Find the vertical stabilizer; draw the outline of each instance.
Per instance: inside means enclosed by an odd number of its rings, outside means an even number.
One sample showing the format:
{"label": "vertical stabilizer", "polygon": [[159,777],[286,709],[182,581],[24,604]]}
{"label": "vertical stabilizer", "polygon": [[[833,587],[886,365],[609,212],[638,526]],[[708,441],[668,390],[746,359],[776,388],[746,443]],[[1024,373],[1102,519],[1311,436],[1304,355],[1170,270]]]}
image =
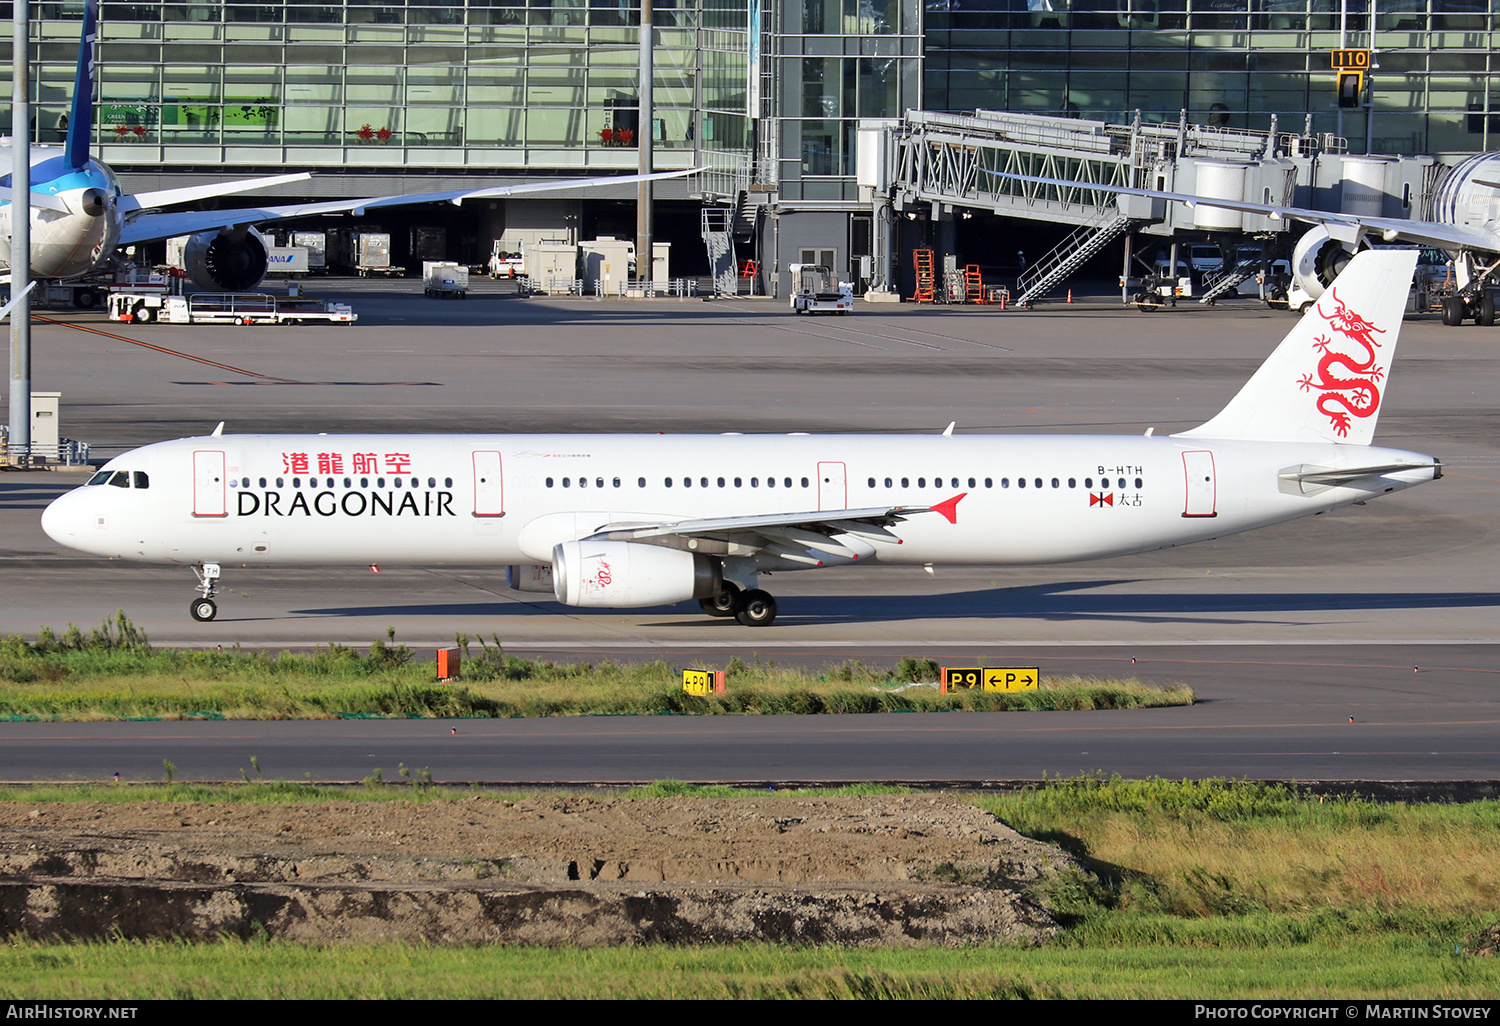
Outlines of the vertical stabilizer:
{"label": "vertical stabilizer", "polygon": [[84,168],[90,159],[90,146],[93,133],[95,84],[97,0],[85,0],[83,22],[75,80],[73,101],[68,123],[64,154],[66,165],[71,168]]}
{"label": "vertical stabilizer", "polygon": [[1209,422],[1175,437],[1263,441],[1338,442],[1368,445],[1372,439],[1397,342],[1418,254],[1415,249],[1366,251],[1356,254],[1332,286],[1304,316],[1230,403]]}

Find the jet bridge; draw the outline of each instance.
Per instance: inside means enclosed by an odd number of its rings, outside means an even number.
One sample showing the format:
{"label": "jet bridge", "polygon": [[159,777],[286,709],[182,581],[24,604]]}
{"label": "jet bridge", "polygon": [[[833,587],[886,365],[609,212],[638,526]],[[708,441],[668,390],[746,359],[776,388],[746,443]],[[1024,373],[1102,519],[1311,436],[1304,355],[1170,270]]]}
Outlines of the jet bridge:
{"label": "jet bridge", "polygon": [[[860,126],[860,183],[878,209],[886,196],[894,212],[950,223],[955,209],[984,210],[997,215],[1075,225],[1080,229],[1021,276],[1018,303],[1024,305],[1054,289],[1108,242],[1131,231],[1169,237],[1178,232],[1280,233],[1288,229],[1285,221],[1202,206],[1192,207],[1089,189],[1090,184],[1150,189],[1279,204],[1292,203],[1299,181],[1311,181],[1308,165],[1319,150],[1338,141],[1277,132],[1273,117],[1269,132],[1188,124],[1185,111],[1176,124],[1148,124],[1138,116],[1129,124],[994,111],[978,110],[968,115],[909,110],[903,119]],[[1078,183],[1060,187],[1002,178],[993,171]],[[867,160],[865,147],[882,146],[885,151]]]}

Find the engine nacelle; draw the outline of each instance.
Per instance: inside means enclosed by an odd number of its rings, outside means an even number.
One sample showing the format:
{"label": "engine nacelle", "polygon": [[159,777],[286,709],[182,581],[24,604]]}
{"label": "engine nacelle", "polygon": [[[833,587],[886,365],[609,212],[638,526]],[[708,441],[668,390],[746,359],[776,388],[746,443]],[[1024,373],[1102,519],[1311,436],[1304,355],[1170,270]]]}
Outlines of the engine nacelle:
{"label": "engine nacelle", "polygon": [[554,593],[554,578],[552,565],[531,565],[510,565],[506,567],[506,578],[508,587],[514,590],[523,592]]}
{"label": "engine nacelle", "polygon": [[[1315,302],[1354,256],[1355,250],[1332,238],[1324,227],[1315,226],[1298,241],[1293,253],[1292,270],[1295,284]],[[1370,248],[1369,243],[1362,238],[1357,249],[1361,250]]]}
{"label": "engine nacelle", "polygon": [[715,559],[688,551],[632,542],[565,541],[554,548],[553,583],[555,597],[565,605],[616,608],[662,605],[718,595],[723,587],[720,565]]}
{"label": "engine nacelle", "polygon": [[186,270],[200,288],[222,291],[244,291],[255,287],[265,275],[268,265],[268,248],[262,235],[252,226],[204,232],[191,237],[184,251]]}

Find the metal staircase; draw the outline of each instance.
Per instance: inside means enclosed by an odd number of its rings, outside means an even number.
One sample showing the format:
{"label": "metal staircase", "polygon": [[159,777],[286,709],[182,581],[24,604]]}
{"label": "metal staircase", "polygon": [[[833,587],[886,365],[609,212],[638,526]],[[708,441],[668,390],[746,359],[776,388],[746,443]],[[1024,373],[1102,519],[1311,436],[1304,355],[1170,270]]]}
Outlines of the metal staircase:
{"label": "metal staircase", "polygon": [[1199,304],[1212,304],[1219,298],[1236,293],[1239,286],[1258,272],[1262,262],[1261,257],[1253,257],[1241,261],[1226,273],[1217,278],[1199,299]]}
{"label": "metal staircase", "polygon": [[754,238],[760,208],[765,205],[765,194],[756,195],[747,190],[739,192],[734,212],[733,231],[736,241],[745,244],[751,243]]}
{"label": "metal staircase", "polygon": [[738,270],[734,247],[734,210],[728,208],[704,206],[702,210],[701,233],[706,246],[714,283],[714,292],[718,295],[736,295],[738,288]]}
{"label": "metal staircase", "polygon": [[933,262],[934,252],[930,249],[918,249],[913,253],[916,278],[916,288],[913,300],[917,302],[935,302],[935,286]]}
{"label": "metal staircase", "polygon": [[1024,307],[1049,292],[1077,270],[1109,242],[1130,230],[1138,222],[1111,208],[1088,224],[1082,226],[1019,277],[1017,305]]}

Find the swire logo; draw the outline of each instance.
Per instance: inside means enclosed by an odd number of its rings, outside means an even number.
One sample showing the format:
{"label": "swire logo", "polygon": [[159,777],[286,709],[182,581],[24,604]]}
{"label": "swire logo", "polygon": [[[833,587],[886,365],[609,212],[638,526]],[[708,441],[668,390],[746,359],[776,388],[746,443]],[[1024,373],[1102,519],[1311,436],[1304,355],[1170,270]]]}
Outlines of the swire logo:
{"label": "swire logo", "polygon": [[1097,506],[1114,506],[1114,493],[1094,493],[1090,492],[1090,508]]}

